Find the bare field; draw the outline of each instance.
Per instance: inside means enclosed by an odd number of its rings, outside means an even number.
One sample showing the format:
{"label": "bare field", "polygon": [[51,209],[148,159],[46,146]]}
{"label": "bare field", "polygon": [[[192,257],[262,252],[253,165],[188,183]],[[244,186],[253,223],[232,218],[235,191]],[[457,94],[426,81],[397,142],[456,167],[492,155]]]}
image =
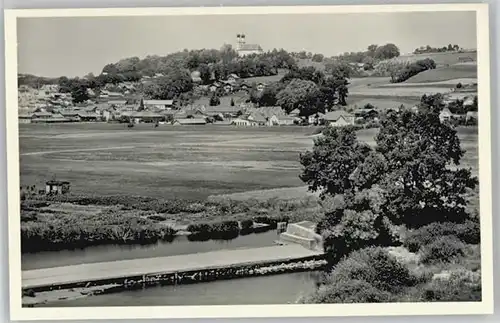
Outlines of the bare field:
{"label": "bare field", "polygon": [[[54,177],[71,182],[72,192],[79,194],[128,195],[139,195],[164,198],[204,199],[212,195],[228,194],[255,191],[257,195],[268,195],[273,198],[272,191],[278,188],[289,188],[284,195],[295,196],[298,191],[304,191],[304,185],[298,177],[300,172],[299,153],[312,147],[312,127],[237,128],[218,126],[190,127],[161,127],[154,129],[149,125],[142,125],[128,130],[125,125],[94,124],[50,125],[32,124],[20,126],[20,155],[21,186],[34,185],[43,189],[44,182]],[[468,128],[459,131],[463,146],[467,151],[464,163],[477,171],[477,129]],[[376,130],[364,130],[359,132],[359,138],[372,144]]]}

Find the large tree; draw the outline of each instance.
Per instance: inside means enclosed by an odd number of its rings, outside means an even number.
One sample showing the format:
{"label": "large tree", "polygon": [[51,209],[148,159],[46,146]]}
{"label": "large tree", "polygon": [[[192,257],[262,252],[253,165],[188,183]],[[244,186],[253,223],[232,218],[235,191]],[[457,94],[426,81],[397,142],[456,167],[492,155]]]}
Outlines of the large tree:
{"label": "large tree", "polygon": [[317,97],[319,94],[319,88],[314,82],[306,80],[298,79],[294,79],[289,82],[287,86],[277,94],[277,104],[281,106],[288,113],[295,109],[299,109],[302,114],[307,110],[312,110]]}
{"label": "large tree", "polygon": [[390,43],[382,46],[380,46],[375,50],[374,57],[377,59],[389,59],[400,56],[400,51],[398,47],[394,44]]}
{"label": "large tree", "polygon": [[318,226],[318,230],[324,237],[325,250],[335,259],[354,249],[375,243],[387,244],[392,242],[390,228],[394,225],[403,225],[409,228],[417,228],[433,222],[461,222],[467,219],[466,204],[466,196],[468,189],[473,189],[477,184],[477,178],[473,177],[470,169],[460,168],[460,160],[464,153],[455,129],[439,120],[439,113],[443,107],[440,96],[427,96],[422,98],[418,113],[406,108],[398,112],[390,112],[382,117],[380,132],[376,137],[375,149],[358,142],[353,128],[327,129],[320,138],[316,139],[312,150],[301,155],[303,170],[300,178],[309,185],[310,190],[320,192],[320,196],[325,202],[334,197],[342,200],[343,207],[326,210],[324,218]]}

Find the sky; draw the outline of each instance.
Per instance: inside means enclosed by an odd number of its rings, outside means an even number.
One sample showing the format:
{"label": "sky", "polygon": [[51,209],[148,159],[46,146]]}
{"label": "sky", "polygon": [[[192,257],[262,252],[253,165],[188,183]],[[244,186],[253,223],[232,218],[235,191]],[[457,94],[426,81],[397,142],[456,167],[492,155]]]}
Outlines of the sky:
{"label": "sky", "polygon": [[464,48],[476,48],[476,25],[475,12],[399,12],[389,13],[279,15],[258,15],[119,17],[82,17],[18,18],[18,72],[50,77],[65,76],[83,76],[91,72],[98,75],[106,64],[115,62],[123,58],[137,56],[142,58],[148,55],[163,55],[185,49],[220,48],[224,43],[236,45],[236,34],[245,33],[247,42],[259,44],[265,50],[280,48],[290,51],[304,50],[331,56],[346,52],[366,50],[369,44],[395,43],[403,53],[408,53],[421,46],[441,47],[450,44],[457,44]]}

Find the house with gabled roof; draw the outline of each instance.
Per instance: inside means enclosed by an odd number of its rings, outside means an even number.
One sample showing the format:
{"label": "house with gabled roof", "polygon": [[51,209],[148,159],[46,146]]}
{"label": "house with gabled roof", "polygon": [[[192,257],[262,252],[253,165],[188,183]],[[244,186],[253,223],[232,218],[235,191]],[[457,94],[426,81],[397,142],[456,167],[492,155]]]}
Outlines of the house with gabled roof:
{"label": "house with gabled roof", "polygon": [[207,121],[203,118],[179,118],[174,120],[173,125],[206,125]]}
{"label": "house with gabled roof", "polygon": [[144,106],[145,108],[152,109],[164,110],[171,109],[174,105],[174,100],[143,100]]}
{"label": "house with gabled roof", "polygon": [[341,110],[335,110],[337,111],[332,111],[325,114],[324,119],[326,123],[330,126],[336,127],[354,125],[355,123],[355,116],[345,111]]}
{"label": "house with gabled roof", "polygon": [[439,118],[441,122],[450,121],[453,115],[452,114],[450,110],[446,107],[440,112],[439,117]]}

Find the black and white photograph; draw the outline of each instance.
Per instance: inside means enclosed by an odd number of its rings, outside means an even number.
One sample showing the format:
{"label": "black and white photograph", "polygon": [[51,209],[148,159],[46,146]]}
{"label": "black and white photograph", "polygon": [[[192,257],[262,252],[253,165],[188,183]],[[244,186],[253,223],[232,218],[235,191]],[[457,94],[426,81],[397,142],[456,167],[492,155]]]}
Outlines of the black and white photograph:
{"label": "black and white photograph", "polygon": [[289,7],[33,10],[6,11],[6,60],[11,310],[19,318],[72,318],[225,317],[296,316],[312,313],[311,305],[320,305],[311,316],[406,314],[475,314],[492,312],[491,160],[488,7],[484,4],[426,5]]}

